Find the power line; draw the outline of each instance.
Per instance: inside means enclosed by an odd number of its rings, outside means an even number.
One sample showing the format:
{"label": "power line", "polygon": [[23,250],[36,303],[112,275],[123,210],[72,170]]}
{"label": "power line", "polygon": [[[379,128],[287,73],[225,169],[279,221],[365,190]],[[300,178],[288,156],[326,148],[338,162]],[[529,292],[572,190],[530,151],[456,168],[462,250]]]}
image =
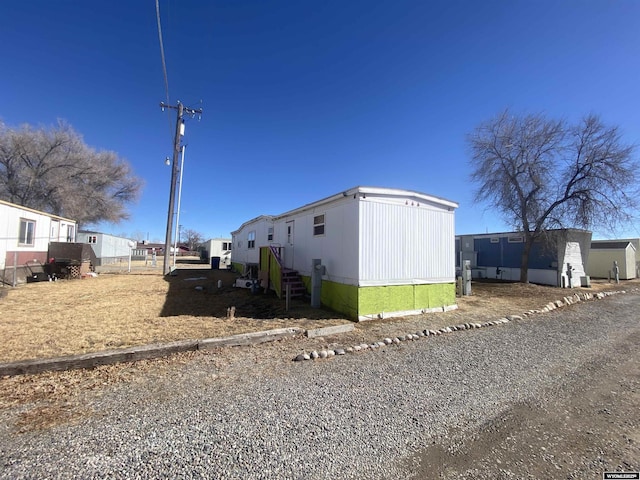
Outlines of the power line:
{"label": "power line", "polygon": [[[167,105],[170,104],[169,88],[168,83],[168,76],[167,72],[162,32],[160,15],[159,0],[156,0],[156,11],[158,31],[159,41],[161,56],[165,87]],[[170,139],[172,135],[171,128],[171,121],[170,116],[168,111],[167,115],[169,130]]]}

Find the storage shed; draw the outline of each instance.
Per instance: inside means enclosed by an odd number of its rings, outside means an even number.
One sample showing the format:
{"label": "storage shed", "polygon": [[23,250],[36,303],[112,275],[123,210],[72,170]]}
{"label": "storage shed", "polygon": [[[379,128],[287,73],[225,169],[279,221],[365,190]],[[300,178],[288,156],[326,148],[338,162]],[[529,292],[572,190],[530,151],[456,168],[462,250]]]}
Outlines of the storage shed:
{"label": "storage shed", "polygon": [[619,279],[624,280],[634,279],[638,276],[636,260],[636,248],[631,241],[627,240],[617,241],[610,241],[598,240],[591,242],[591,249],[589,257],[588,274],[594,278],[614,278],[614,262],[617,262],[619,273]]}
{"label": "storage shed", "polygon": [[263,287],[270,288],[283,295],[288,279],[298,277],[307,293],[311,293],[313,271],[321,272],[319,299],[323,305],[358,320],[422,313],[455,306],[454,210],[459,206],[455,202],[418,192],[390,188],[356,187],[276,216],[263,215],[246,222],[232,234],[233,243],[232,262],[237,272],[258,274]]}
{"label": "storage shed", "polygon": [[[589,256],[589,250],[591,239],[591,232],[577,229],[555,229],[548,231],[546,239],[537,241],[531,246],[528,269],[528,278],[531,283],[563,287],[578,287],[589,283],[585,272]],[[466,260],[470,261],[472,278],[479,279],[483,278],[516,281],[520,279],[521,260],[525,238],[521,232],[494,233],[463,235],[456,237],[456,268],[460,269]]]}

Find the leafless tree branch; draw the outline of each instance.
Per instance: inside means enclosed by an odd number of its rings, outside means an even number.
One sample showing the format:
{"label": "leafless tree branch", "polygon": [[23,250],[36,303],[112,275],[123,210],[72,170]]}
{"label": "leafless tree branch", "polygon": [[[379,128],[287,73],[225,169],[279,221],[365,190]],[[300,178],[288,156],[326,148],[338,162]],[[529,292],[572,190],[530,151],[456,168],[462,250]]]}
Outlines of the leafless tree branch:
{"label": "leafless tree branch", "polygon": [[28,207],[75,219],[80,224],[90,224],[102,221],[117,222],[128,217],[126,205],[137,200],[143,182],[134,175],[128,163],[113,152],[96,151],[84,143],[82,137],[64,122],[58,122],[57,126],[35,129],[28,125],[13,129],[0,123],[0,198]]}
{"label": "leafless tree branch", "polygon": [[490,204],[501,213],[506,221],[525,234],[525,251],[521,268],[521,281],[526,282],[528,278],[528,245],[545,234],[548,229],[573,227],[589,229],[595,226],[606,226],[612,228],[629,219],[638,206],[638,174],[640,165],[634,156],[635,148],[622,140],[618,127],[605,126],[596,115],[586,115],[578,125],[569,125],[565,121],[550,119],[541,114],[514,116],[506,110],[493,119],[479,125],[468,138],[471,154],[471,180],[477,186],[474,195],[476,202]]}

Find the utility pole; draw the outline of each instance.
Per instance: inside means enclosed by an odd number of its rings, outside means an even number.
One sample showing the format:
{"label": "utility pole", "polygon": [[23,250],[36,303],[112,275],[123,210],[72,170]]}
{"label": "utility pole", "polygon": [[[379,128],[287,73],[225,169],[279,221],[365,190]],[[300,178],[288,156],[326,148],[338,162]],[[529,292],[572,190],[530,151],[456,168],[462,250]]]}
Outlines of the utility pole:
{"label": "utility pole", "polygon": [[160,106],[164,112],[164,108],[175,109],[177,113],[176,128],[174,141],[172,167],[169,202],[163,262],[163,274],[166,275],[170,273],[170,255],[172,242],[173,220],[174,212],[176,183],[178,172],[178,159],[181,148],[181,138],[184,134],[184,122],[183,117],[185,113],[191,115],[202,115],[202,109],[192,109],[184,106],[178,101],[176,106],[168,105],[163,102],[160,103]]}

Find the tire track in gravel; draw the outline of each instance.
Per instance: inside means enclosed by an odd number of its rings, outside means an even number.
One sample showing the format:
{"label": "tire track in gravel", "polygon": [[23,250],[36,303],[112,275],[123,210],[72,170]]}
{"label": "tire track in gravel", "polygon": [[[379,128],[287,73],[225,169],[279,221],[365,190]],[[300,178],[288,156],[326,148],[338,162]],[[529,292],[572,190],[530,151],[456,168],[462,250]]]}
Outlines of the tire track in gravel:
{"label": "tire track in gravel", "polygon": [[515,404],[505,412],[489,420],[470,433],[452,429],[432,445],[415,454],[409,463],[415,465],[413,479],[555,479],[600,479],[605,471],[640,471],[640,364],[637,357],[637,349],[640,342],[640,327],[631,331],[610,332],[606,354],[598,355],[574,372],[561,372],[561,367],[556,368],[556,373],[563,378],[559,385],[545,390],[534,398]]}

